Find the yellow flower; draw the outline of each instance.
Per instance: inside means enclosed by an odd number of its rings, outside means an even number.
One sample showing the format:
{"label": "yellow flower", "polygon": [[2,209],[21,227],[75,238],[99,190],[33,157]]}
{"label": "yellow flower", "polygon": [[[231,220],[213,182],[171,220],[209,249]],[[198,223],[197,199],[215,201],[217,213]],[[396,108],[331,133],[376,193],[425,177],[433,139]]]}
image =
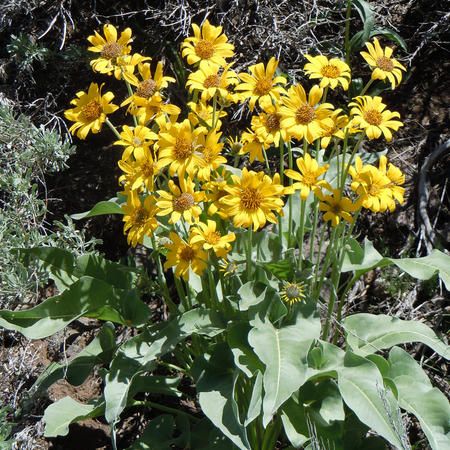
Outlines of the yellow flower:
{"label": "yellow flower", "polygon": [[129,112],[137,117],[139,124],[146,125],[153,121],[158,123],[159,121],[164,122],[164,121],[173,122],[177,119],[181,111],[179,107],[170,103],[164,102],[162,98],[159,94],[155,94],[150,99],[145,101],[145,106],[139,107],[130,103]]}
{"label": "yellow flower", "polygon": [[248,227],[253,226],[254,232],[265,225],[267,221],[276,223],[277,219],[275,213],[279,213],[284,205],[283,201],[280,197],[284,194],[284,187],[280,184],[275,183],[270,177],[262,172],[249,171],[244,167],[241,178],[232,174],[233,186],[224,186],[225,191],[229,194],[220,199],[223,205],[226,213],[233,218],[234,225],[237,227]]}
{"label": "yellow flower", "polygon": [[212,131],[206,135],[200,135],[198,139],[199,150],[198,154],[199,158],[198,163],[198,169],[197,176],[200,181],[209,181],[211,177],[211,173],[218,169],[222,164],[226,164],[227,160],[221,154],[222,149],[224,144],[219,142],[222,133],[216,133],[216,131]]}
{"label": "yellow flower", "polygon": [[[228,218],[228,214],[225,211],[220,201],[222,198],[228,194],[225,188],[228,184],[226,179],[222,176],[218,176],[213,180],[207,182],[203,184],[202,188],[206,194],[207,201],[209,204],[207,211],[207,213],[210,217],[216,214],[222,219],[226,220]],[[225,175],[228,177],[229,173],[225,171]]]}
{"label": "yellow flower", "polygon": [[226,100],[229,96],[229,88],[239,82],[236,73],[230,69],[231,63],[222,69],[221,66],[211,63],[209,64],[201,63],[200,67],[197,71],[190,74],[186,83],[186,86],[191,93],[195,90],[201,91],[201,101],[205,102],[212,98],[216,95]]}
{"label": "yellow flower", "polygon": [[297,159],[296,162],[299,172],[291,169],[286,169],[285,172],[286,176],[296,181],[298,181],[291,186],[295,189],[300,189],[300,195],[302,200],[306,200],[311,190],[318,188],[329,187],[329,184],[324,180],[318,180],[328,169],[329,165],[327,164],[319,168],[318,162],[307,153],[302,157]]}
{"label": "yellow flower", "polygon": [[296,283],[284,282],[283,290],[281,291],[280,296],[283,301],[291,305],[299,302],[305,299],[305,287],[303,283]]}
{"label": "yellow flower", "polygon": [[236,262],[232,261],[228,261],[228,260],[224,258],[219,263],[219,271],[222,272],[224,277],[228,277],[233,275],[237,272],[238,268],[238,264]]}
{"label": "yellow flower", "polygon": [[122,132],[120,133],[121,139],[113,143],[115,145],[120,145],[125,147],[122,157],[122,160],[126,161],[129,157],[133,155],[134,151],[140,148],[149,147],[152,143],[158,139],[157,134],[153,132],[148,128],[143,126],[131,127],[124,125],[122,128]]}
{"label": "yellow flower", "polygon": [[328,146],[332,138],[335,137],[341,139],[345,139],[345,132],[344,130],[348,124],[349,120],[347,115],[339,115],[342,113],[342,109],[338,109],[333,111],[330,116],[322,120],[321,123],[322,130],[321,137],[321,148],[325,150]]}
{"label": "yellow flower", "polygon": [[135,53],[131,55],[125,55],[117,58],[116,64],[114,70],[114,74],[117,79],[124,79],[129,82],[135,79],[134,73],[136,66],[146,61],[152,60],[150,59],[152,58],[143,56],[138,53]]}
{"label": "yellow flower", "polygon": [[252,164],[255,159],[259,161],[263,161],[265,160],[263,152],[264,146],[263,142],[257,134],[249,129],[243,132],[241,138],[242,146],[238,154],[241,155],[249,154],[249,160]]}
{"label": "yellow flower", "polygon": [[197,24],[191,24],[195,35],[185,39],[181,46],[182,56],[187,58],[187,62],[191,65],[201,61],[206,61],[223,66],[226,66],[226,58],[234,57],[234,45],[229,43],[226,35],[222,33],[222,26],[212,26],[207,19],[200,28]]}
{"label": "yellow flower", "polygon": [[382,102],[382,98],[377,96],[373,97],[369,96],[360,96],[355,98],[355,102],[352,102],[348,105],[353,108],[350,111],[350,115],[353,116],[351,123],[352,126],[363,130],[370,140],[377,139],[383,134],[388,142],[392,140],[392,134],[390,129],[397,131],[403,124],[401,121],[391,119],[400,118],[399,112],[392,112],[385,109],[386,105]]}
{"label": "yellow flower", "polygon": [[142,204],[137,191],[129,190],[126,203],[121,206],[125,214],[123,218],[124,226],[124,234],[127,234],[127,242],[134,247],[139,243],[142,243],[145,235],[150,236],[157,227],[158,225],[155,215],[156,211],[153,198],[149,195]]}
{"label": "yellow flower", "polygon": [[[202,133],[207,134],[213,127],[213,107],[201,101],[197,102],[189,102],[188,105],[191,111],[188,115],[188,118],[191,123],[192,127],[196,127],[200,130],[201,129]],[[215,129],[220,130],[222,123],[220,120],[221,117],[224,117],[228,114],[222,110],[216,110],[214,119],[215,123]]]}
{"label": "yellow flower", "polygon": [[119,160],[118,164],[120,168],[124,173],[119,179],[119,182],[123,183],[131,189],[133,190],[137,189],[141,189],[142,185],[146,187],[148,191],[152,192],[154,188],[154,177],[160,172],[161,168],[160,163],[155,161],[151,152],[148,146],[144,147],[140,147],[135,149],[134,153],[135,157],[134,161]]}
{"label": "yellow flower", "polygon": [[160,137],[158,144],[160,150],[159,159],[163,167],[169,165],[169,173],[172,177],[176,172],[180,177],[185,172],[192,178],[200,165],[200,159],[196,152],[198,137],[200,133],[198,129],[192,131],[190,121],[186,118],[182,123],[173,123],[166,132],[160,133]]}
{"label": "yellow flower", "polygon": [[203,210],[197,205],[204,200],[205,196],[204,192],[194,192],[195,185],[190,178],[185,179],[181,177],[179,182],[181,187],[176,186],[173,180],[169,180],[168,185],[170,192],[159,190],[157,192],[160,197],[156,204],[159,209],[157,215],[162,216],[171,215],[168,223],[173,224],[177,222],[182,218],[191,225],[193,221],[197,220]]}
{"label": "yellow flower", "polygon": [[117,110],[119,106],[110,103],[114,97],[113,92],[108,92],[102,96],[101,92],[102,84],[99,89],[97,83],[91,83],[88,92],[81,91],[76,94],[77,98],[72,100],[71,104],[75,105],[75,108],[69,109],[64,112],[66,118],[71,121],[76,122],[68,129],[72,134],[76,135],[81,139],[85,139],[90,130],[95,134],[101,131],[102,125],[106,120],[106,116]]}
{"label": "yellow flower", "polygon": [[373,70],[371,77],[374,80],[378,79],[383,80],[388,79],[393,90],[402,80],[402,70],[406,72],[406,68],[394,58],[392,58],[393,49],[389,47],[382,49],[377,38],[374,38],[374,44],[366,43],[366,46],[370,53],[364,52],[360,53]]}
{"label": "yellow flower", "polygon": [[390,181],[390,188],[393,196],[400,204],[404,204],[404,195],[405,189],[401,187],[405,182],[405,176],[400,169],[395,166],[390,162],[386,171],[387,163],[387,159],[384,155],[380,157],[379,164],[379,168],[380,172],[387,176]]}
{"label": "yellow flower", "polygon": [[278,62],[273,56],[265,67],[263,63],[259,63],[248,68],[251,74],[245,73],[240,73],[239,78],[244,82],[236,86],[235,91],[241,91],[241,100],[249,99],[249,104],[250,110],[253,110],[257,101],[261,104],[262,101],[278,101],[281,94],[285,94],[285,89],[281,86],[287,83],[286,77],[274,75],[278,66]]}
{"label": "yellow flower", "polygon": [[197,223],[195,227],[192,228],[190,242],[193,244],[201,244],[205,251],[212,249],[218,257],[225,257],[231,249],[231,242],[235,241],[235,234],[232,232],[222,236],[221,234],[217,229],[217,223],[211,220],[207,220],[207,224],[201,222]]}
{"label": "yellow flower", "polygon": [[131,28],[127,28],[121,33],[119,39],[117,36],[117,30],[112,24],[105,24],[103,28],[104,37],[100,35],[97,31],[86,39],[93,45],[87,49],[96,53],[100,53],[100,57],[91,61],[91,65],[94,71],[101,73],[110,75],[118,69],[116,77],[120,80],[120,68],[117,63],[119,58],[130,53],[132,48],[128,44],[133,41],[131,37],[132,33]]}
{"label": "yellow flower", "polygon": [[333,189],[331,195],[327,195],[318,189],[314,192],[320,200],[319,205],[320,211],[325,212],[323,219],[331,222],[332,227],[336,227],[342,219],[350,223],[354,220],[351,213],[360,208],[358,203],[354,204],[348,197],[343,197],[341,189]]}
{"label": "yellow flower", "polygon": [[153,100],[161,100],[161,90],[168,87],[169,82],[175,82],[175,79],[171,77],[163,75],[163,64],[160,60],[152,77],[151,67],[149,63],[142,63],[138,64],[138,70],[141,80],[134,75],[127,76],[127,81],[137,88],[133,95],[127,98],[120,106],[131,104],[131,108],[130,110],[132,113],[133,107],[145,107]]}
{"label": "yellow flower", "polygon": [[332,104],[327,103],[319,104],[323,94],[323,89],[316,85],[312,87],[307,98],[305,90],[299,83],[290,87],[286,97],[282,98],[282,105],[279,112],[282,114],[281,127],[287,129],[287,133],[300,140],[304,138],[309,143],[320,137],[322,132],[322,121],[331,115]]}
{"label": "yellow flower", "polygon": [[189,277],[189,268],[193,269],[193,272],[200,276],[202,275],[207,266],[207,254],[200,244],[195,244],[190,241],[186,242],[175,233],[170,231],[170,237],[171,243],[164,245],[168,250],[167,259],[164,265],[164,269],[166,270],[171,267],[175,267],[175,276],[181,277],[188,282]]}
{"label": "yellow flower", "polygon": [[344,90],[348,90],[350,78],[351,78],[350,71],[350,67],[344,62],[339,59],[335,58],[328,59],[328,58],[322,55],[315,56],[305,55],[306,59],[310,62],[304,65],[305,72],[309,77],[311,79],[321,79],[319,87],[324,88],[330,86],[334,90],[340,83]]}
{"label": "yellow flower", "polygon": [[285,143],[288,139],[288,136],[285,129],[281,128],[281,118],[280,109],[278,104],[272,104],[272,102],[262,102],[261,107],[263,111],[261,114],[252,117],[251,127],[260,140],[264,145],[265,149],[269,147],[273,144],[278,147],[280,142],[281,137]]}

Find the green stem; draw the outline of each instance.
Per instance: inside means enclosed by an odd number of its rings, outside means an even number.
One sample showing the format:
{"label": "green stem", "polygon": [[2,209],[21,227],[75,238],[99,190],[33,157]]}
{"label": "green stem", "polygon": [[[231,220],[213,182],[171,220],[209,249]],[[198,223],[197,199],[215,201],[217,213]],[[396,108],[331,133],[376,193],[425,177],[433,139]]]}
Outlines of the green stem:
{"label": "green stem", "polygon": [[247,256],[246,266],[247,272],[247,281],[251,281],[252,269],[252,239],[253,229],[251,224],[250,226],[247,233]]}
{"label": "green stem", "polygon": [[334,244],[336,238],[337,228],[339,227],[334,227],[331,235],[330,240],[325,256],[319,281],[316,285],[314,293],[314,298],[318,300],[319,298],[321,289],[324,281],[325,275],[329,266],[331,256]]}
{"label": "green stem", "polygon": [[267,428],[264,433],[264,436],[261,448],[261,450],[274,450],[275,446],[278,436],[281,430],[281,420],[276,416],[271,424]]}
{"label": "green stem", "polygon": [[359,96],[363,96],[367,91],[370,86],[371,86],[374,81],[373,79],[370,79],[366,84],[360,93]]}
{"label": "green stem", "polygon": [[153,249],[156,254],[156,260],[158,277],[158,281],[163,293],[163,296],[171,314],[176,315],[178,311],[177,307],[170,297],[170,293],[168,289],[167,283],[165,279],[164,272],[159,252],[158,253],[155,237],[152,233],[151,240]]}
{"label": "green stem", "polygon": [[105,121],[105,122],[108,126],[113,132],[118,139],[122,139],[122,138],[116,128],[110,121],[107,117]]}
{"label": "green stem", "polygon": [[267,155],[266,151],[267,150],[263,147],[262,151],[264,156],[266,167],[267,172],[270,176],[271,174],[271,172]]}
{"label": "green stem", "polygon": [[350,55],[351,57],[350,50],[350,26],[351,16],[352,0],[347,0],[347,5],[345,23],[345,39],[344,43],[345,53],[345,60],[348,65],[350,65]]}
{"label": "green stem", "polygon": [[[293,203],[292,194],[290,194],[288,200],[288,211],[289,209],[288,216],[288,248],[291,248],[292,238],[292,228],[293,224],[292,217],[293,207]],[[292,143],[288,142],[288,159],[289,169],[291,169],[292,171],[293,165],[293,158],[291,144]],[[293,178],[289,178],[289,186],[292,186],[293,182]]]}
{"label": "green stem", "polygon": [[208,281],[210,293],[211,300],[212,302],[212,306],[217,307],[218,303],[219,303],[218,300],[216,286],[212,271],[213,263],[213,262],[210,257],[209,262],[210,260],[209,270],[207,270],[208,276]]}
{"label": "green stem", "polygon": [[[130,84],[127,80],[124,79],[124,80],[126,84],[129,96],[132,97],[134,95]],[[138,123],[135,115],[133,113],[133,120],[135,127],[139,124]]]}
{"label": "green stem", "polygon": [[349,160],[346,165],[344,171],[343,169],[343,174],[341,182],[341,191],[343,192],[344,187],[345,183],[350,167],[353,162],[353,160],[361,142],[364,136],[362,132],[351,152]]}
{"label": "green stem", "polygon": [[201,420],[200,419],[192,415],[181,410],[169,407],[155,402],[149,401],[148,400],[144,401],[134,400],[131,405],[132,406],[144,406],[153,408],[168,413],[177,415],[181,415],[195,422],[199,422]]}
{"label": "green stem", "polygon": [[[326,227],[327,226],[323,225],[320,232],[318,248],[318,252],[316,256],[316,262],[314,266],[314,278],[311,287],[310,291],[310,295],[313,295],[312,294],[315,290],[319,275],[319,267],[322,248],[325,236]],[[310,259],[312,259],[312,255],[311,254]]]}
{"label": "green stem", "polygon": [[189,310],[187,302],[187,298],[180,280],[174,273],[174,279],[177,292],[181,303],[182,303],[184,310],[185,311]]}
{"label": "green stem", "polygon": [[298,243],[299,249],[298,260],[298,268],[300,272],[302,269],[302,259],[304,235],[305,227],[305,217],[306,205],[306,201],[301,198],[300,199],[300,208],[299,231],[299,239]]}

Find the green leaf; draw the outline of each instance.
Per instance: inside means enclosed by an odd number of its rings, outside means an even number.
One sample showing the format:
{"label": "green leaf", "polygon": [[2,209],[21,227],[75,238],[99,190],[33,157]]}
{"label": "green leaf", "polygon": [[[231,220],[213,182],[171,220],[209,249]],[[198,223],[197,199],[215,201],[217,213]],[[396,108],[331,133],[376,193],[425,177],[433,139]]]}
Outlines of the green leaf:
{"label": "green leaf", "polygon": [[105,323],[100,330],[97,336],[79,353],[66,364],[51,363],[38,378],[34,384],[31,390],[45,390],[58,380],[64,378],[71,384],[77,386],[82,384],[90,374],[95,365],[100,364],[108,363],[116,346],[115,339],[114,326],[110,323]]}
{"label": "green leaf", "polygon": [[191,433],[191,444],[189,448],[197,450],[230,450],[230,441],[220,430],[213,425],[209,419],[204,419],[194,426]]}
{"label": "green leaf", "polygon": [[105,416],[109,423],[114,423],[127,405],[130,388],[135,377],[145,370],[156,358],[173,350],[177,344],[193,333],[214,336],[220,333],[223,329],[218,317],[210,311],[198,308],[189,311],[166,324],[159,324],[147,330],[123,344],[113,361],[108,375],[105,381],[106,385],[104,391],[106,407]]}
{"label": "green leaf", "polygon": [[292,397],[285,402],[285,403],[282,407],[282,412],[281,417],[285,433],[291,443],[295,448],[299,448],[305,444],[309,439],[309,433],[306,420],[305,405],[297,403]]}
{"label": "green leaf", "polygon": [[292,280],[294,276],[294,267],[292,259],[286,259],[275,262],[263,263],[263,267],[276,277],[281,280]]}
{"label": "green leaf", "polygon": [[209,362],[205,362],[196,383],[200,406],[205,414],[215,426],[237,446],[242,450],[246,450],[250,448],[245,427],[240,421],[237,405],[234,399],[235,384],[237,379],[238,372],[233,370],[233,360],[230,349],[224,344],[218,344]]}
{"label": "green leaf", "polygon": [[368,360],[362,357],[349,352],[344,359],[345,366],[338,371],[338,383],[339,389],[344,400],[348,407],[353,410],[360,420],[375,431],[393,445],[403,449],[401,438],[399,435],[399,424],[398,422],[399,414],[395,398],[392,393],[384,388],[382,377],[375,364]]}
{"label": "green leaf", "polygon": [[179,377],[173,377],[149,375],[137,375],[133,380],[132,385],[128,394],[130,399],[134,397],[137,393],[147,393],[180,397],[182,394],[177,388],[181,380]]}
{"label": "green leaf", "polygon": [[406,43],[402,37],[392,29],[381,27],[375,27],[370,34],[371,39],[372,37],[380,35],[385,37],[396,43],[406,52],[408,51]]}
{"label": "green leaf", "polygon": [[342,272],[354,271],[356,278],[376,267],[382,267],[394,264],[413,277],[422,280],[427,280],[433,277],[437,273],[445,285],[446,289],[450,291],[450,256],[436,249],[433,250],[428,256],[419,258],[403,258],[399,259],[385,258],[374,248],[372,243],[367,238],[364,242],[364,250],[360,247],[356,240],[350,239],[342,268]]}
{"label": "green leaf", "polygon": [[314,314],[306,318],[300,319],[295,325],[277,329],[269,322],[260,323],[250,331],[248,339],[255,352],[266,367],[263,380],[265,395],[263,401],[263,426],[267,425],[282,404],[306,381],[307,367],[306,357],[313,340],[320,336],[320,321]]}
{"label": "green leaf", "polygon": [[255,380],[254,382],[252,394],[247,412],[246,419],[244,424],[246,427],[252,422],[261,414],[262,406],[263,384],[263,377],[261,371],[257,371]]}
{"label": "green leaf", "polygon": [[450,350],[448,346],[438,338],[434,332],[426,324],[416,321],[407,321],[386,315],[375,315],[364,313],[349,316],[345,319],[343,324],[347,334],[346,339],[353,352],[365,356],[396,345],[405,343],[418,342],[424,343],[445,358],[449,360],[450,354]]}
{"label": "green leaf", "polygon": [[176,439],[173,436],[175,426],[175,422],[173,416],[165,414],[154,418],[146,427],[141,437],[132,444],[127,450],[170,450]]}
{"label": "green leaf", "polygon": [[79,220],[82,219],[101,215],[116,214],[124,215],[124,211],[118,203],[116,198],[107,201],[101,201],[96,204],[92,209],[86,212],[71,215],[70,217],[75,220]]}
{"label": "green leaf", "polygon": [[113,288],[104,282],[90,277],[83,276],[60,295],[49,298],[37,306],[28,310],[14,311],[0,310],[0,326],[12,330],[18,331],[28,338],[33,339],[40,339],[51,335],[61,330],[74,320],[84,316],[131,326],[137,326],[145,324],[150,314],[149,308],[138,297],[135,291],[128,291]]}
{"label": "green leaf", "polygon": [[389,375],[396,385],[398,392],[398,399],[400,407],[413,414],[417,417],[426,436],[433,450],[450,450],[450,405],[444,394],[440,392],[437,388],[433,388],[426,374],[416,361],[406,352],[400,348],[394,346],[389,353],[390,370]]}
{"label": "green leaf", "polygon": [[350,45],[353,51],[357,50],[362,47],[365,42],[369,40],[370,34],[372,31],[375,24],[375,18],[373,12],[369,3],[364,0],[353,0],[352,4],[356,9],[363,23],[363,31],[355,34],[350,41]]}
{"label": "green leaf", "polygon": [[32,259],[38,262],[39,267],[49,273],[52,280],[54,280],[59,291],[62,292],[77,280],[77,277],[73,274],[75,266],[75,257],[71,252],[57,248],[47,247],[35,247],[37,248],[25,249],[14,249],[11,251],[18,253],[21,261],[26,267],[29,267]]}
{"label": "green leaf", "polygon": [[76,401],[69,397],[64,397],[46,408],[43,419],[45,423],[44,437],[49,437],[66,436],[68,433],[70,424],[78,421],[96,417],[102,415],[104,410],[104,405],[98,403],[98,401],[88,404],[83,404]]}

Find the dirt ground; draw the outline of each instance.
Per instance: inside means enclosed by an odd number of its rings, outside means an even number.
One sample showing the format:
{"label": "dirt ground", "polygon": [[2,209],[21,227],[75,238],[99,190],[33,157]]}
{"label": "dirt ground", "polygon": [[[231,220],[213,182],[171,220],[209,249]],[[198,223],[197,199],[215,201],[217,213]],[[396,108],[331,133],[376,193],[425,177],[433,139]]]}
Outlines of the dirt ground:
{"label": "dirt ground", "polygon": [[[299,78],[304,64],[302,53],[321,51],[326,54],[340,55],[343,39],[344,1],[309,0],[301,2],[241,0],[115,2],[97,1],[5,0],[0,7],[0,52],[0,91],[38,124],[57,127],[66,132],[62,113],[76,92],[86,87],[93,78],[86,48],[86,37],[107,21],[121,28],[131,26],[136,37],[134,47],[156,59],[164,57],[169,71],[174,69],[174,55],[193,22],[201,21],[206,15],[212,23],[221,23],[236,47],[238,69],[274,55],[279,56],[281,66],[289,75]],[[450,137],[449,128],[450,81],[449,32],[450,15],[448,2],[428,0],[373,0],[378,26],[393,28],[405,40],[408,52],[397,49],[397,55],[408,68],[408,75],[398,88],[384,97],[391,110],[399,111],[405,125],[387,147],[390,160],[407,174],[407,203],[394,214],[377,217],[368,214],[361,219],[358,231],[367,235],[384,256],[424,256],[431,246],[418,212],[419,193],[418,178],[425,161],[439,145]],[[66,395],[82,400],[99,393],[99,378],[92,375],[80,389],[63,382],[53,386],[48,395],[30,404],[26,392],[49,361],[61,361],[80,350],[95,333],[72,327],[63,334],[44,341],[30,342],[13,333],[0,331],[0,382],[3,387],[1,402],[22,413],[14,429],[17,449],[107,449],[109,445],[109,428],[99,419],[71,427],[69,437],[47,440],[43,438],[42,413],[49,403]],[[117,148],[111,148],[112,136],[106,132],[83,141],[76,140],[77,152],[69,161],[67,171],[46,179],[50,221],[63,219],[64,215],[89,210],[96,202],[115,196],[118,186]],[[423,320],[442,335],[448,330],[449,305],[446,290],[429,283],[419,283],[406,277],[400,278],[393,268],[383,272],[373,271],[354,288],[347,312],[390,313],[402,318]],[[434,244],[450,251],[449,152],[429,170],[430,188],[427,211],[439,240]],[[115,261],[130,253],[123,234],[120,218],[112,216],[93,218],[79,224],[89,235],[103,240],[100,251]],[[448,395],[447,370],[442,360],[423,346],[412,346],[407,349],[427,366],[433,383]],[[20,34],[31,37],[36,46],[49,49],[45,57],[32,59],[28,67],[23,64],[24,56],[10,51],[11,38]],[[120,448],[124,448],[130,437],[142,430],[147,416],[138,411],[126,418],[119,434]],[[419,442],[423,437],[413,421],[408,423],[411,442]],[[354,59],[354,67],[367,77],[368,71]],[[361,22],[356,17],[352,24],[352,32],[360,30]],[[175,94],[178,105],[184,99],[181,91]]]}

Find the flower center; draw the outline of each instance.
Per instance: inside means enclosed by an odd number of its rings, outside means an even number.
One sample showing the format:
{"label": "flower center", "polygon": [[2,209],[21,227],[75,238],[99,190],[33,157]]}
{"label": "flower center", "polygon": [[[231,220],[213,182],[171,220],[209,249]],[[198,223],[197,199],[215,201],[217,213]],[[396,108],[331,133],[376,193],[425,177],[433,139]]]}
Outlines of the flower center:
{"label": "flower center", "polygon": [[336,215],[340,215],[342,211],[342,208],[341,208],[339,203],[335,203],[331,205],[330,204],[331,208],[330,209],[332,213],[334,213]]}
{"label": "flower center", "polygon": [[296,284],[290,284],[286,287],[285,291],[287,298],[293,300],[291,299],[296,299],[303,296],[303,291],[302,287]]}
{"label": "flower center", "polygon": [[241,204],[245,210],[250,211],[256,211],[260,206],[263,200],[260,192],[256,189],[251,187],[246,187],[241,194]]}
{"label": "flower center", "polygon": [[196,44],[195,49],[195,51],[197,55],[198,56],[202,59],[208,59],[212,57],[214,53],[214,48],[213,43],[207,40],[202,39]]}
{"label": "flower center", "polygon": [[268,78],[262,78],[257,81],[254,91],[255,95],[261,96],[269,94],[273,86],[272,79]]}
{"label": "flower center", "polygon": [[295,118],[297,123],[303,125],[310,124],[308,123],[312,122],[315,117],[315,111],[313,107],[312,107],[308,104],[304,104],[297,109],[295,114]]}
{"label": "flower center", "polygon": [[369,187],[369,195],[376,196],[378,195],[380,191],[380,187],[375,184],[371,184]]}
{"label": "flower center", "polygon": [[172,202],[173,206],[173,210],[179,212],[183,212],[189,209],[194,205],[195,201],[194,197],[192,194],[188,193],[182,193],[178,198],[174,198]]}
{"label": "flower center", "polygon": [[195,255],[195,251],[190,246],[186,246],[182,248],[179,255],[180,259],[181,260],[185,261],[190,262],[194,259]]}
{"label": "flower center", "polygon": [[142,227],[146,222],[148,218],[148,211],[143,208],[138,208],[135,212],[133,218],[134,225],[138,227]]}
{"label": "flower center", "polygon": [[181,160],[186,159],[190,156],[192,155],[193,151],[192,143],[189,141],[183,138],[178,137],[176,140],[174,147],[174,155],[176,159]]}
{"label": "flower center", "polygon": [[89,122],[93,121],[99,118],[102,112],[102,107],[100,103],[96,100],[92,100],[85,105],[81,108],[81,113],[80,115],[82,120]]}
{"label": "flower center", "polygon": [[266,127],[269,132],[272,133],[276,132],[280,130],[280,115],[276,113],[270,113],[272,114],[267,114],[265,122]]}
{"label": "flower center", "polygon": [[378,58],[377,58],[376,62],[378,67],[384,71],[389,72],[393,71],[394,65],[391,59],[385,56],[383,56]]}
{"label": "flower center", "polygon": [[216,155],[214,151],[206,147],[202,149],[202,158],[205,163],[209,164],[214,161],[214,159]]}
{"label": "flower center", "polygon": [[216,231],[212,232],[211,232],[205,235],[205,240],[208,244],[213,245],[214,245],[220,242],[221,237],[220,233]]}
{"label": "flower center", "polygon": [[209,76],[205,78],[205,80],[203,84],[205,88],[218,87],[220,86],[220,78],[218,74],[212,74],[214,75],[209,75]]}
{"label": "flower center", "polygon": [[377,126],[381,124],[382,120],[382,116],[380,112],[375,109],[371,109],[364,112],[363,117],[370,125],[374,125]]}
{"label": "flower center", "polygon": [[143,81],[139,84],[139,85],[135,95],[148,99],[153,96],[153,95],[157,89],[157,85],[155,81],[152,79],[148,79]]}
{"label": "flower center", "polygon": [[321,69],[321,73],[323,77],[332,78],[338,78],[340,74],[340,71],[338,67],[333,65],[328,64],[328,65],[323,66]]}
{"label": "flower center", "polygon": [[154,175],[154,171],[155,165],[152,163],[145,163],[141,166],[142,168],[142,172],[145,177],[148,178]]}
{"label": "flower center", "polygon": [[134,137],[132,141],[133,145],[136,146],[136,147],[141,145],[143,141],[139,138],[138,137]]}
{"label": "flower center", "polygon": [[309,186],[311,186],[315,184],[316,182],[316,175],[310,172],[306,172],[308,173],[303,174],[303,183]]}
{"label": "flower center", "polygon": [[117,58],[118,57],[122,54],[123,46],[119,44],[116,42],[112,42],[110,43],[106,43],[102,48],[101,56],[104,58],[109,59]]}

